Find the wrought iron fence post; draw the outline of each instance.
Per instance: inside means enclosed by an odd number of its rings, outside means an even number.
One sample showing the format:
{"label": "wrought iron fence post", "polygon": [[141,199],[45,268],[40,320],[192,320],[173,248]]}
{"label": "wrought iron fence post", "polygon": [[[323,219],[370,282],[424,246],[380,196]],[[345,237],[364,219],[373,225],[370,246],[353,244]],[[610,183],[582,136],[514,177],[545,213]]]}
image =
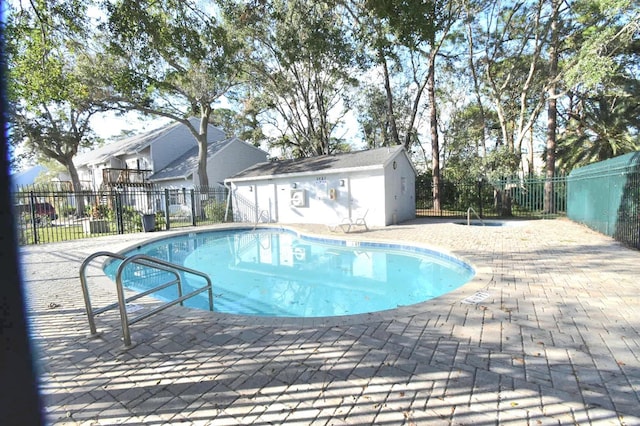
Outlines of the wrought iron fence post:
{"label": "wrought iron fence post", "polygon": [[116,192],[114,197],[115,199],[115,209],[116,217],[117,233],[120,234],[124,234],[123,214],[121,194]]}
{"label": "wrought iron fence post", "polygon": [[195,206],[195,191],[193,188],[190,190],[191,202],[191,210],[192,226],[196,226]]}
{"label": "wrought iron fence post", "polygon": [[165,188],[164,192],[165,204],[165,214],[166,230],[170,230],[170,210],[169,212],[170,204],[169,193],[169,189]]}
{"label": "wrought iron fence post", "polygon": [[482,191],[483,179],[481,176],[478,180],[478,189],[479,217],[482,218],[483,216],[483,212],[482,195]]}
{"label": "wrought iron fence post", "polygon": [[37,222],[36,211],[36,201],[35,196],[33,191],[29,191],[29,206],[30,212],[31,224],[33,231],[34,240],[34,244],[38,244]]}

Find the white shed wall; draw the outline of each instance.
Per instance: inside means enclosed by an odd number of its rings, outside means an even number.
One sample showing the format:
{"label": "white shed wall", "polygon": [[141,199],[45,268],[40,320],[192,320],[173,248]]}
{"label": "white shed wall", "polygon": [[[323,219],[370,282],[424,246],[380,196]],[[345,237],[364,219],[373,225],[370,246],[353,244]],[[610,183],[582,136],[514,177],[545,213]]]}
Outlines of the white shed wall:
{"label": "white shed wall", "polygon": [[366,214],[366,224],[373,226],[385,226],[385,200],[386,196],[385,179],[382,168],[374,171],[354,173],[350,180],[351,193],[352,197],[351,206],[351,219],[353,220]]}
{"label": "white shed wall", "polygon": [[[245,200],[245,204],[255,204],[255,211],[235,219],[254,222],[259,215],[262,222],[268,217],[271,222],[292,223],[317,223],[326,224],[337,223],[346,218],[356,219],[366,214],[366,222],[373,226],[385,226],[384,198],[382,193],[384,189],[384,178],[381,168],[375,176],[371,173],[330,174],[324,175],[261,180],[250,182],[238,182],[234,190],[234,197]],[[292,204],[293,192],[303,193],[303,204],[299,207]]]}
{"label": "white shed wall", "polygon": [[[235,221],[255,222],[259,217],[261,222],[336,224],[345,219],[355,220],[364,216],[367,224],[371,226],[385,226],[415,218],[415,172],[407,156],[403,152],[383,166],[350,171],[294,175],[233,182],[233,189]],[[292,201],[296,194],[300,195],[301,205],[294,205]],[[396,168],[392,167],[395,160]]]}
{"label": "white shed wall", "polygon": [[399,155],[394,160],[397,165],[394,169],[393,162],[385,166],[385,224],[389,225],[415,218],[415,174],[414,169],[405,155]]}
{"label": "white shed wall", "polygon": [[[353,206],[353,201],[350,205],[349,199],[354,200],[353,182],[348,174],[320,174],[315,176],[295,177],[288,179],[279,179],[276,184],[277,202],[279,213],[278,221],[286,223],[333,223],[349,217],[350,206]],[[292,204],[293,193],[302,191],[304,204],[300,207]]]}

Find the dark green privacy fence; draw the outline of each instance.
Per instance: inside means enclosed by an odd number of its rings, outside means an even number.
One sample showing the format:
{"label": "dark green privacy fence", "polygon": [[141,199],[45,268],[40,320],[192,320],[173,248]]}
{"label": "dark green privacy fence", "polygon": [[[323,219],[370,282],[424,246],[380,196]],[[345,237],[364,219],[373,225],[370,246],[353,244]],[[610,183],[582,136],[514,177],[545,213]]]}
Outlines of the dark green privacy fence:
{"label": "dark green privacy fence", "polygon": [[567,214],[569,218],[577,222],[582,223],[625,244],[640,249],[640,151],[624,155],[577,169],[570,173],[568,183],[568,207]]}
{"label": "dark green privacy fence", "polygon": [[172,228],[219,223],[224,221],[227,195],[225,188],[188,189],[160,189],[149,186],[117,188],[106,191],[86,191],[80,192],[62,191],[57,188],[37,187],[23,188],[13,194],[14,206],[19,244],[35,244],[106,235],[159,230],[166,230]]}
{"label": "dark green privacy fence", "polygon": [[[535,178],[512,178],[493,181],[481,180],[473,182],[462,182],[450,180],[445,176],[441,180],[440,192],[441,196],[441,206],[439,210],[435,209],[432,197],[432,181],[429,175],[419,176],[416,182],[416,206],[418,216],[449,217],[462,217],[467,215],[467,211],[471,208],[482,217],[512,217],[529,218],[552,217],[566,214],[566,177],[561,176],[548,179],[543,177]],[[545,197],[547,191],[549,196]]]}

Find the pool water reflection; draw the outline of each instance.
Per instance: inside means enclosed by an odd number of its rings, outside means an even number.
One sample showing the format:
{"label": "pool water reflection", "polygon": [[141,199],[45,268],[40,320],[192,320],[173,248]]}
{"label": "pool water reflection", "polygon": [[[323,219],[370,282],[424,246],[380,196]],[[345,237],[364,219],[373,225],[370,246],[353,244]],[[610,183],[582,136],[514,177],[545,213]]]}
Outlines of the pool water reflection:
{"label": "pool water reflection", "polygon": [[[417,303],[434,298],[457,288],[470,280],[475,273],[470,266],[452,257],[419,247],[378,243],[331,240],[300,235],[288,229],[270,229],[217,231],[177,236],[147,244],[126,254],[143,253],[204,272],[211,277],[214,287],[214,311],[245,315],[293,317],[319,317],[356,314],[379,311]],[[169,279],[167,274],[133,264],[124,274],[125,287],[135,290],[142,291]],[[206,295],[185,301],[185,306],[208,310]],[[177,297],[176,289],[167,289],[155,295],[159,298],[167,300]],[[113,279],[118,262],[114,262],[104,270]],[[199,279],[185,276],[186,282],[195,287],[203,285]]]}

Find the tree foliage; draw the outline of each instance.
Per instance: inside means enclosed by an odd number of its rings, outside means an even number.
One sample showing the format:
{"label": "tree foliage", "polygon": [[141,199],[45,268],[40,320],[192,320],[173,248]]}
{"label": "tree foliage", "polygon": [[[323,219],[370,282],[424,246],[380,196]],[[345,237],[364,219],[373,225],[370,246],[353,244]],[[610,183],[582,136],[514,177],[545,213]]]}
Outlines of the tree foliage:
{"label": "tree foliage", "polygon": [[[85,38],[91,36],[84,17],[87,6],[82,0],[55,1],[57,2],[34,1],[25,6],[17,5],[9,9],[3,32],[6,38],[7,54],[10,131],[12,144],[22,146],[26,154],[38,158],[55,160],[67,169],[75,191],[81,191],[81,185],[73,160],[80,147],[91,147],[97,140],[89,124],[93,115],[104,110],[103,93],[94,83],[86,72],[86,52],[83,48]],[[82,198],[77,203],[78,215],[83,213]]]}
{"label": "tree foliage", "polygon": [[[372,47],[378,51],[378,61],[385,69],[384,78],[389,107],[393,107],[393,91],[389,89],[390,79],[387,70],[387,56],[390,51],[389,46],[401,47],[409,60],[404,61],[410,65],[413,87],[413,106],[404,145],[408,151],[411,147],[411,139],[413,126],[416,121],[423,93],[426,92],[428,107],[429,136],[431,141],[433,203],[435,211],[440,210],[440,150],[436,93],[436,59],[447,42],[451,40],[451,33],[460,16],[461,1],[435,1],[412,3],[395,0],[372,0],[365,2],[365,7],[388,29],[385,36],[372,39],[377,43]],[[389,109],[388,114],[393,117],[393,112]],[[384,44],[380,44],[380,40],[386,40]],[[398,54],[397,58],[403,57]],[[424,70],[421,74],[420,69]]]}
{"label": "tree foliage", "polygon": [[[209,120],[217,102],[238,84],[242,75],[242,43],[233,37],[224,24],[217,19],[213,6],[195,2],[178,0],[116,0],[106,2],[107,22],[102,27],[106,34],[102,40],[105,55],[97,60],[96,66],[103,78],[103,86],[110,88],[110,104],[122,110],[135,110],[148,114],[170,118],[187,126],[199,144],[198,176],[202,187],[208,186],[206,146]],[[200,126],[193,126],[189,120],[190,116],[199,116]]]}
{"label": "tree foliage", "polygon": [[636,1],[601,2],[592,0],[576,1],[576,22],[582,29],[573,33],[570,43],[574,60],[573,66],[566,74],[567,94],[566,107],[563,112],[564,125],[559,133],[558,161],[560,166],[566,170],[627,153],[640,150],[640,75],[637,66],[640,56],[640,4]]}
{"label": "tree foliage", "polygon": [[[200,147],[199,178],[206,186],[206,123],[215,123],[229,133],[258,145],[268,141],[274,152],[287,157],[324,155],[351,149],[344,138],[345,126],[358,126],[364,141],[352,141],[370,147],[402,143],[408,151],[422,152],[431,171],[434,207],[438,208],[440,168],[449,174],[495,176],[524,171],[522,156],[526,149],[530,165],[544,149],[547,174],[554,174],[556,162],[564,170],[638,149],[638,51],[640,43],[639,0],[489,0],[406,2],[395,0],[225,0],[217,3],[171,0],[32,0],[22,9],[14,8],[7,22],[12,107],[12,138],[38,147],[40,153],[68,164],[78,148],[93,142],[87,119],[108,106],[171,118],[189,127]],[[101,5],[105,18],[99,32],[92,32],[93,23],[85,18],[88,8]],[[191,126],[188,117],[199,116],[201,125]]]}
{"label": "tree foliage", "polygon": [[259,120],[257,116],[258,112],[248,105],[245,105],[245,108],[240,112],[227,108],[216,108],[212,113],[210,117],[210,122],[220,129],[224,129],[227,134],[235,136],[244,141],[252,144],[258,148],[267,138],[262,131]]}
{"label": "tree foliage", "polygon": [[247,61],[250,85],[256,101],[266,109],[264,115],[278,134],[271,141],[271,147],[280,148],[285,155],[300,157],[331,154],[344,148],[337,132],[350,101],[350,92],[356,81],[352,76],[355,64],[353,49],[343,32],[344,26],[344,17],[335,11],[329,2],[317,2],[306,0],[277,0],[269,2],[253,2],[233,5],[227,9],[227,14],[250,45],[250,56]]}
{"label": "tree foliage", "polygon": [[566,171],[571,169],[631,152],[640,150],[640,102],[639,95],[640,85],[638,81],[629,81],[626,86],[619,86],[614,90],[601,89],[592,93],[576,96],[573,100],[576,104],[569,113],[570,117],[560,137],[558,156],[559,165]]}
{"label": "tree foliage", "polygon": [[363,134],[365,144],[369,149],[400,144],[399,140],[394,137],[394,127],[399,135],[410,134],[409,138],[411,146],[417,143],[417,130],[415,124],[412,129],[408,128],[411,119],[412,101],[409,96],[409,92],[406,88],[397,91],[393,98],[394,105],[393,114],[389,113],[387,96],[378,86],[371,84],[365,84],[360,91],[358,106],[359,113],[357,119]]}

